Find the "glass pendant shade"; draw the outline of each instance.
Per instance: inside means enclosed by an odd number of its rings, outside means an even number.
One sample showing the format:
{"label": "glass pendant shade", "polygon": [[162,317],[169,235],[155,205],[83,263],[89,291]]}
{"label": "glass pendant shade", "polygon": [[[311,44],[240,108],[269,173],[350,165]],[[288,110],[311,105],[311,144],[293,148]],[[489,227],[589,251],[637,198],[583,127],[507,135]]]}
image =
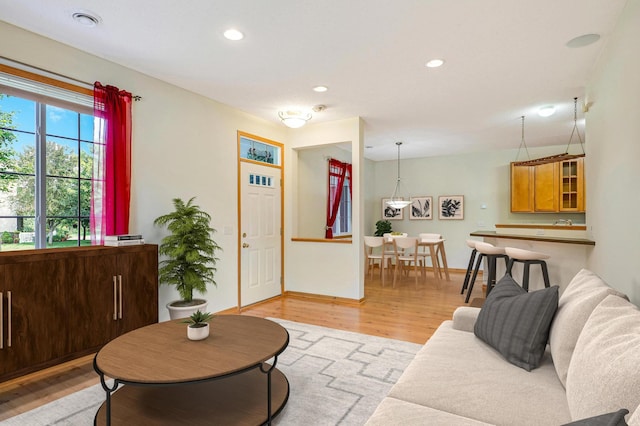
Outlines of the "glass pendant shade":
{"label": "glass pendant shade", "polygon": [[400,166],[400,147],[402,144],[402,142],[395,142],[398,148],[397,171],[397,179],[395,187],[392,195],[386,203],[389,207],[396,209],[401,209],[407,207],[412,202],[409,200],[404,200],[404,197],[402,197],[401,189]]}

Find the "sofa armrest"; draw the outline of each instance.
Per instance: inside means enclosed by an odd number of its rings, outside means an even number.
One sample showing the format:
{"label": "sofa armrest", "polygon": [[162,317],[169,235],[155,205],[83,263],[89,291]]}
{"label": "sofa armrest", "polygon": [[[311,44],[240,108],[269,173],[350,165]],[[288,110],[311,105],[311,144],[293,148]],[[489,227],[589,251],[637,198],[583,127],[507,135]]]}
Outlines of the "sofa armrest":
{"label": "sofa armrest", "polygon": [[453,314],[453,329],[470,332],[474,332],[474,326],[477,318],[481,308],[474,307],[462,306],[456,309]]}

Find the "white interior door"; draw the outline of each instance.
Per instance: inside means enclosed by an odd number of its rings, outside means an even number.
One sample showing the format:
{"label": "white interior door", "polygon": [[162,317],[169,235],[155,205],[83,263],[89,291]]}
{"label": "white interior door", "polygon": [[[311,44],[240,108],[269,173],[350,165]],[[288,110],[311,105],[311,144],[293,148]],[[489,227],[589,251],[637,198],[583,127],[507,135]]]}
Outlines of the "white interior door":
{"label": "white interior door", "polygon": [[241,246],[240,255],[241,272],[240,287],[240,306],[246,306],[281,294],[281,172],[280,168],[265,166],[249,162],[241,162],[241,211],[240,242]]}

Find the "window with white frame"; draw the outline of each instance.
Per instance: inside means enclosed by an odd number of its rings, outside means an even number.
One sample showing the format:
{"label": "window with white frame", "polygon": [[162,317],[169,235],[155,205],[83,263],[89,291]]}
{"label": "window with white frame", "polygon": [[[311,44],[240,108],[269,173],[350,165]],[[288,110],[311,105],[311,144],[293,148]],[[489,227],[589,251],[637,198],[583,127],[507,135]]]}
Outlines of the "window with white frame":
{"label": "window with white frame", "polygon": [[93,98],[88,95],[66,90],[0,71],[0,251],[86,245],[91,245],[89,225],[93,166],[94,136]]}

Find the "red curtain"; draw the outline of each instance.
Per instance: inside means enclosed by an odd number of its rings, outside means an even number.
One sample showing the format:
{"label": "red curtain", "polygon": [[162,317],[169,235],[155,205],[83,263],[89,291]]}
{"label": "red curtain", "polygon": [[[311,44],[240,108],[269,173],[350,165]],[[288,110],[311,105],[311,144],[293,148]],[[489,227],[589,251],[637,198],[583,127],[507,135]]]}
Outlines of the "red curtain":
{"label": "red curtain", "polygon": [[349,189],[351,195],[351,164],[344,163],[334,159],[329,159],[329,166],[328,192],[327,215],[327,220],[326,225],[325,238],[329,239],[333,239],[333,232],[332,228],[336,220],[346,176],[349,175]]}
{"label": "red curtain", "polygon": [[92,244],[102,244],[106,235],[125,234],[129,232],[130,197],[131,183],[131,112],[132,94],[116,87],[95,82],[94,87],[94,166],[91,209],[91,228]]}

